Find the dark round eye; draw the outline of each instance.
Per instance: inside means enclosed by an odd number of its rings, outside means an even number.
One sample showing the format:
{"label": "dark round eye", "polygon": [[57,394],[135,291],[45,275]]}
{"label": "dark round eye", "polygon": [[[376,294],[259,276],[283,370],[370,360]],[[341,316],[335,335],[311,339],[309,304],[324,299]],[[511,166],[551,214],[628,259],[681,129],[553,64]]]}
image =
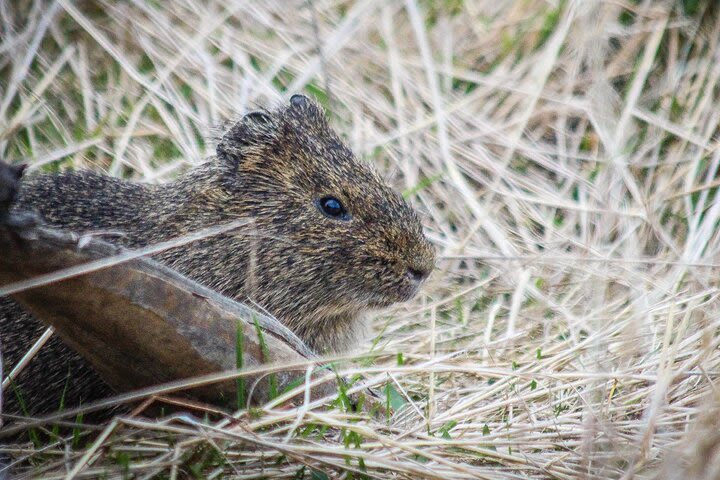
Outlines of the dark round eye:
{"label": "dark round eye", "polygon": [[328,196],[320,199],[318,203],[320,210],[326,215],[332,218],[342,220],[349,220],[350,217],[342,203],[335,197]]}

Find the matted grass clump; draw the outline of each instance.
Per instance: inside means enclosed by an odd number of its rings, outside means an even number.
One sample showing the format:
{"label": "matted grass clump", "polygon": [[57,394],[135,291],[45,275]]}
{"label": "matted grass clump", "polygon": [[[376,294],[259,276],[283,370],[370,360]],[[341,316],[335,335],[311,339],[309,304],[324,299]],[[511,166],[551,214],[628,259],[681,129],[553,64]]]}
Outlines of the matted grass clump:
{"label": "matted grass clump", "polygon": [[624,2],[472,1],[311,1],[141,0],[133,2],[19,0],[0,3],[0,156],[41,169],[91,168],[138,180],[161,182],[212,155],[212,129],[235,114],[305,91],[319,99],[356,153],[374,163],[418,208],[439,254],[438,268],[416,301],[375,316],[374,355],[337,368],[375,383],[391,407],[391,415],[371,417],[346,411],[341,392],[334,406],[313,410],[263,405],[249,412],[214,411],[187,405],[187,415],[148,417],[142,407],[99,426],[83,423],[69,437],[54,436],[52,423],[36,427],[35,442],[2,446],[19,476],[51,478],[441,478],[654,478],[718,478],[717,389],[720,374],[719,181],[720,18],[709,1]]}

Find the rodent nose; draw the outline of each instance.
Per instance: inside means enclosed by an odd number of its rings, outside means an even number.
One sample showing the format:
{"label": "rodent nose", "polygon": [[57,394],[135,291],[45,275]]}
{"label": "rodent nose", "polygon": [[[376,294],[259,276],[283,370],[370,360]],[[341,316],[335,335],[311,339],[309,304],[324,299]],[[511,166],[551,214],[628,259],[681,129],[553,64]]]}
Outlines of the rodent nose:
{"label": "rodent nose", "polygon": [[418,268],[416,267],[409,267],[407,270],[406,275],[410,280],[416,283],[420,283],[426,279],[430,274],[430,270],[422,267]]}

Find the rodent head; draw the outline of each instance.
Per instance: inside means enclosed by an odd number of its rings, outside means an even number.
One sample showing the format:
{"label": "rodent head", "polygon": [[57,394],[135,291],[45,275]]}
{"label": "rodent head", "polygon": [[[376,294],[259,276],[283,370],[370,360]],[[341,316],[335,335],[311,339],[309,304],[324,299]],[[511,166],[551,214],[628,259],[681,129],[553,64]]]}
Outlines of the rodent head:
{"label": "rodent head", "polygon": [[254,286],[247,294],[274,315],[297,329],[298,323],[353,317],[365,309],[382,307],[412,298],[434,267],[435,251],[424,235],[417,215],[401,196],[389,187],[368,163],[357,158],[329,126],[322,108],[304,95],[294,95],[288,104],[273,110],[249,113],[227,131],[217,147],[218,161],[224,166],[223,187],[231,200],[227,208],[253,219],[257,234],[250,256],[256,258],[250,275]]}

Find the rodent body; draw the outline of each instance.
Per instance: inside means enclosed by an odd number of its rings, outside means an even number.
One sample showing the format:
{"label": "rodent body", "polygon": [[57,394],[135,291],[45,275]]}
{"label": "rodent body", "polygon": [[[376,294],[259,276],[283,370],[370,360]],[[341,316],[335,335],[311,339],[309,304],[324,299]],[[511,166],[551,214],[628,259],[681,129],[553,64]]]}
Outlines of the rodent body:
{"label": "rodent body", "polygon": [[[411,298],[434,265],[434,250],[424,236],[415,212],[364,162],[357,159],[328,126],[322,109],[309,99],[295,95],[289,104],[273,110],[248,114],[226,132],[219,143],[216,158],[192,170],[174,182],[161,185],[133,183],[90,172],[30,176],[21,187],[17,207],[36,209],[49,225],[84,233],[116,232],[111,241],[131,248],[175,238],[209,226],[245,219],[249,222],[238,229],[175,248],[155,256],[159,261],[201,283],[239,301],[254,303],[286,325],[319,353],[345,351],[359,344],[364,335],[363,313]],[[93,400],[109,392],[85,362],[54,337],[16,381],[29,414],[58,409],[63,394],[65,406]],[[0,301],[0,338],[8,372],[42,332],[43,326],[8,298]],[[6,395],[11,405],[15,395]],[[9,410],[22,410],[16,405]]]}

